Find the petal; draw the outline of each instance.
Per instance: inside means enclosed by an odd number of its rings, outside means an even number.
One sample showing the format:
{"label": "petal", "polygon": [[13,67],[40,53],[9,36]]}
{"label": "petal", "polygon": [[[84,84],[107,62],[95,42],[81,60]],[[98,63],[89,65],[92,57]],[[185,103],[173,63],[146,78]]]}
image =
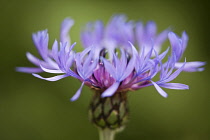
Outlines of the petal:
{"label": "petal", "polygon": [[65,50],[67,43],[64,43],[64,44],[60,42],[60,51],[58,57],[60,61],[60,67],[61,65],[63,69],[64,66],[65,60]]}
{"label": "petal", "polygon": [[146,34],[149,40],[155,36],[156,32],[156,26],[155,22],[151,21],[149,21],[146,26]]}
{"label": "petal", "polygon": [[75,47],[76,43],[75,41],[70,47],[68,52],[72,52],[70,51]]}
{"label": "petal", "polygon": [[84,61],[83,66],[84,69],[88,69],[89,65],[90,66],[92,58],[93,58],[93,51],[90,51],[90,52],[87,57],[86,57]]}
{"label": "petal", "polygon": [[97,21],[96,23],[95,21],[94,29],[95,27],[94,36],[95,42],[99,43],[103,38],[104,26],[102,21]]}
{"label": "petal", "polygon": [[39,73],[44,71],[40,68],[30,67],[18,67],[17,66],[16,71],[20,72],[29,73]]}
{"label": "petal", "polygon": [[135,68],[136,60],[136,59],[134,55],[130,60],[126,68],[123,73],[122,77],[120,78],[120,82],[121,81],[128,77],[134,69]]}
{"label": "petal", "polygon": [[41,76],[37,74],[35,74],[33,73],[32,75],[38,78],[49,81],[55,81],[59,80],[68,76],[69,75],[59,75],[52,77],[48,78],[44,78]]}
{"label": "petal", "polygon": [[81,56],[80,58],[81,54],[82,53],[77,53],[76,56],[75,60],[76,64],[76,70],[78,74],[82,77],[84,77],[83,70],[82,62],[81,61]]}
{"label": "petal", "polygon": [[78,79],[83,79],[73,71],[70,69],[67,71],[67,75],[71,76]]}
{"label": "petal", "polygon": [[157,59],[158,61],[162,61],[163,57],[164,59],[169,50],[169,46],[166,50],[167,51],[165,51],[159,55],[157,55],[159,56],[154,59]]}
{"label": "petal", "polygon": [[82,30],[81,36],[81,40],[83,44],[83,45],[85,48],[89,47],[93,45],[99,45],[103,38],[104,28],[103,23],[101,21],[97,21],[93,23],[89,23],[87,24],[85,29],[84,30],[83,32]]}
{"label": "petal", "polygon": [[189,86],[184,84],[178,83],[163,83],[165,84],[160,84],[160,86],[166,88],[171,89],[175,89],[180,90],[189,89]]}
{"label": "petal", "polygon": [[114,67],[111,63],[110,65],[110,61],[109,63],[105,58],[101,57],[102,60],[104,64],[106,71],[108,71],[108,73],[114,77],[116,80],[116,72]]}
{"label": "petal", "polygon": [[85,76],[86,78],[85,79],[90,77],[94,71],[94,70],[97,66],[98,62],[96,59],[94,62],[93,61],[91,65],[88,66],[90,67],[85,68],[84,66],[85,72]]}
{"label": "petal", "polygon": [[80,59],[82,60],[85,56],[85,55],[89,53],[89,51],[93,50],[94,47],[87,47],[89,48],[85,48],[80,54]]}
{"label": "petal", "polygon": [[159,93],[161,95],[166,98],[168,96],[166,92],[159,87],[161,86],[158,86],[155,82],[151,81],[153,85],[154,85],[156,89]]}
{"label": "petal", "polygon": [[[205,69],[200,67],[204,66],[206,63],[207,62],[196,61],[192,61],[194,62],[186,62],[185,66],[184,67],[183,71],[191,72],[202,71]],[[182,62],[179,62],[175,63],[175,68],[179,68],[184,64]]]}
{"label": "petal", "polygon": [[176,78],[180,73],[183,69],[185,65],[185,63],[183,63],[182,67],[181,67],[178,69],[173,73],[166,79],[161,82],[167,83],[165,82],[169,82]]}
{"label": "petal", "polygon": [[182,34],[182,43],[183,51],[186,49],[189,38],[186,32],[184,31]]}
{"label": "petal", "polygon": [[136,25],[136,39],[138,42],[138,46],[141,47],[142,47],[142,43],[143,44],[145,39],[144,32],[144,27],[142,22],[138,22]]}
{"label": "petal", "polygon": [[[120,71],[123,71],[119,73],[123,73],[124,69],[126,68],[126,65],[127,65],[127,57],[124,49],[121,49],[121,57],[120,60],[121,62],[120,62],[121,63],[120,66],[118,64],[117,67],[119,68],[117,70],[118,72]],[[118,70],[119,70],[119,71]]]}
{"label": "petal", "polygon": [[57,40],[55,40],[52,47],[52,53],[54,60],[58,63],[59,63],[58,56],[58,44]]}
{"label": "petal", "polygon": [[159,69],[158,62],[155,62],[155,64],[150,66],[150,76],[147,77],[153,78],[155,75],[156,77],[156,75],[159,71]]}
{"label": "petal", "polygon": [[26,56],[30,62],[34,64],[35,65],[39,66],[40,65],[40,61],[42,61],[36,57],[35,56],[28,52],[27,51]]}
{"label": "petal", "polygon": [[84,85],[84,81],[78,90],[70,100],[70,101],[74,101],[78,99],[81,93],[82,89]]}
{"label": "petal", "polygon": [[176,57],[176,58],[178,61],[181,57],[183,53],[183,47],[181,43],[183,42],[175,33],[171,32],[169,32],[168,36],[172,49],[172,53],[174,53]]}
{"label": "petal", "polygon": [[70,69],[74,61],[74,55],[76,54],[72,53],[70,57],[69,55],[68,61],[67,59],[65,66],[65,70],[66,70]]}
{"label": "petal", "polygon": [[118,88],[120,83],[118,82],[116,82],[106,90],[103,92],[101,96],[104,97],[109,97],[113,95],[115,93]]}
{"label": "petal", "polygon": [[48,59],[48,42],[49,38],[48,31],[46,30],[42,30],[44,31],[40,31],[32,35],[32,38],[37,49],[41,57],[45,60],[47,57]]}
{"label": "petal", "polygon": [[68,35],[69,31],[73,25],[74,24],[74,20],[70,18],[66,18],[66,20],[65,18],[61,25],[60,37],[60,41],[63,43],[67,43],[67,46],[70,46],[71,43],[69,33]]}
{"label": "petal", "polygon": [[46,72],[51,73],[64,73],[64,72],[60,70],[56,70],[48,69],[46,68],[41,65],[40,64],[41,69]]}
{"label": "petal", "polygon": [[159,46],[166,40],[169,32],[169,30],[165,30],[159,34],[156,38],[155,40],[155,44]]}
{"label": "petal", "polygon": [[[175,33],[171,32],[169,32],[168,35],[169,40],[172,47],[175,47],[179,46],[179,39]],[[175,48],[173,49],[178,49],[176,48]]]}

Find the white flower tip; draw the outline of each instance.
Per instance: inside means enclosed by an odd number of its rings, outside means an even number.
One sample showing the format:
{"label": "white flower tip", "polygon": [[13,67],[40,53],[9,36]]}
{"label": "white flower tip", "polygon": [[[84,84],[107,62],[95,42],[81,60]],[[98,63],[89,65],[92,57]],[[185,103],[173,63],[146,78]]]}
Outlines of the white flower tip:
{"label": "white flower tip", "polygon": [[162,95],[162,97],[167,98],[168,96],[168,94],[164,94],[166,95]]}

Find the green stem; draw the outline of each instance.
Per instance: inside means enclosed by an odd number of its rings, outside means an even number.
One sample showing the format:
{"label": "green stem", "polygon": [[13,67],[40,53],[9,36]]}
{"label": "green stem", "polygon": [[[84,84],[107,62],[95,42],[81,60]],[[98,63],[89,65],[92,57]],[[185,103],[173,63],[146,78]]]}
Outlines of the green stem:
{"label": "green stem", "polygon": [[107,129],[103,129],[105,130],[99,130],[99,134],[100,140],[114,140],[115,132],[115,131]]}

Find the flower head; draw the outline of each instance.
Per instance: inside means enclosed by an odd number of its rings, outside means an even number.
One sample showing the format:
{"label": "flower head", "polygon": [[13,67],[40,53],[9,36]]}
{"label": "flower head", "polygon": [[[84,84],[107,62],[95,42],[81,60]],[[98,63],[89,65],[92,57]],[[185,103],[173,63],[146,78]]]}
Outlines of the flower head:
{"label": "flower head", "polygon": [[[180,37],[168,29],[165,30],[158,35],[155,22],[149,22],[144,26],[142,22],[127,21],[126,15],[118,15],[112,18],[106,27],[101,21],[97,21],[94,23],[88,23],[86,27],[81,34],[81,40],[85,49],[81,52],[75,52],[72,50],[76,43],[71,44],[70,37],[68,33],[74,22],[72,19],[68,18],[64,20],[61,26],[60,43],[56,40],[50,50],[48,47],[48,43],[49,39],[47,30],[36,32],[38,33],[33,34],[33,41],[42,59],[37,58],[30,53],[26,54],[29,61],[37,67],[32,68],[28,67],[18,67],[16,71],[31,73],[38,78],[50,81],[56,81],[69,76],[80,80],[82,83],[81,87],[71,99],[72,101],[76,100],[80,96],[83,86],[86,85],[93,89],[102,91],[101,97],[110,97],[119,92],[123,92],[135,90],[150,86],[154,86],[163,97],[167,97],[167,93],[160,87],[172,89],[189,89],[187,85],[179,83],[171,83],[182,71],[191,72],[200,71],[204,70],[203,66],[205,62],[196,61],[192,62],[180,62],[187,45],[188,39],[186,32],[183,32],[181,37]],[[36,73],[45,72],[49,73],[60,74],[49,78],[44,78]],[[170,45],[167,50],[162,50],[162,44],[169,39]],[[154,82],[154,77],[157,77],[159,74],[159,80]]]}

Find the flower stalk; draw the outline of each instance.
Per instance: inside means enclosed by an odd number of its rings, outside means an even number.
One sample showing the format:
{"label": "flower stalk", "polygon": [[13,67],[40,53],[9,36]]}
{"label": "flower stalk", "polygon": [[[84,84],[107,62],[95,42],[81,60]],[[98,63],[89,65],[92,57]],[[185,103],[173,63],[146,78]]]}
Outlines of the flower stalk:
{"label": "flower stalk", "polygon": [[99,130],[99,140],[114,140],[114,139],[116,132],[112,130],[108,129],[103,129],[105,130]]}

